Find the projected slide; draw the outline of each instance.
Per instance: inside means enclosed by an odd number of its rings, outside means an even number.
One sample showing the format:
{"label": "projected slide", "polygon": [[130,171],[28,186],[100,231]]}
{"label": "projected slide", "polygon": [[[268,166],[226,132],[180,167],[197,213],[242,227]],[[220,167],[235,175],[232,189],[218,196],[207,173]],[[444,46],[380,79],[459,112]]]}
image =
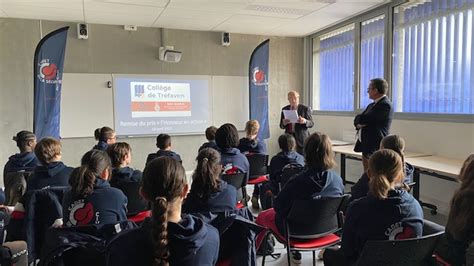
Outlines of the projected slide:
{"label": "projected slide", "polygon": [[202,133],[209,124],[210,111],[209,96],[209,78],[204,76],[171,76],[167,77],[163,76],[119,76],[114,76],[114,103],[115,129],[118,135],[132,136],[137,135],[156,135],[162,133],[173,134]]}
{"label": "projected slide", "polygon": [[163,117],[186,116],[191,116],[191,108],[190,85],[189,83],[166,83],[144,82],[131,82],[131,110],[133,118],[142,117]]}

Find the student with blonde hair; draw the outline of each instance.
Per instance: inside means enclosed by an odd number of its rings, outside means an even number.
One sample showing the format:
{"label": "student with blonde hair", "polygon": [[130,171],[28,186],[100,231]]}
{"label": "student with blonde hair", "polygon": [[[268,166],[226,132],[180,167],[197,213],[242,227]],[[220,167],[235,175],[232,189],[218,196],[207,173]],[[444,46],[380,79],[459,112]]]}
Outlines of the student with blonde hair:
{"label": "student with blonde hair", "polygon": [[368,196],[355,201],[350,205],[346,214],[343,230],[341,248],[337,250],[332,248],[326,249],[323,256],[325,265],[350,265],[356,261],[362,250],[365,242],[369,240],[389,240],[419,237],[422,235],[423,221],[423,212],[421,207],[417,200],[405,190],[398,188],[398,184],[402,183],[404,176],[403,172],[404,166],[401,157],[394,151],[386,149],[382,149],[372,154],[368,163],[369,187],[369,192]]}
{"label": "student with blonde hair", "polygon": [[[464,162],[458,178],[461,183],[460,188],[455,192],[451,201],[450,212],[449,214],[444,237],[437,249],[436,253],[446,261],[452,265],[473,265],[474,261],[474,253],[472,245],[474,238],[474,166],[474,154],[471,154]],[[469,244],[471,246],[468,250]],[[465,256],[467,252],[469,255]]]}
{"label": "student with blonde hair", "polygon": [[246,137],[239,139],[239,143],[237,148],[242,152],[240,153],[247,154],[247,153],[252,154],[252,153],[265,154],[266,152],[266,147],[264,142],[257,139],[257,137],[260,127],[259,122],[256,120],[250,120],[246,122],[245,130],[246,134]]}

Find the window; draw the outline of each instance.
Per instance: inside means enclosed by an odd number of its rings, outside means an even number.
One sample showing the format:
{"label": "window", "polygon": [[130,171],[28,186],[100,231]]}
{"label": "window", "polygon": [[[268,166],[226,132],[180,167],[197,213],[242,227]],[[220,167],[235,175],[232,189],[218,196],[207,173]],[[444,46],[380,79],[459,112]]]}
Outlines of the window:
{"label": "window", "polygon": [[312,106],[314,110],[333,111],[352,111],[354,107],[354,24],[343,27],[329,33],[313,38],[313,82],[312,86],[313,94],[313,99]]}
{"label": "window", "polygon": [[359,108],[364,109],[371,101],[368,97],[367,90],[370,80],[374,78],[384,78],[384,43],[385,21],[385,15],[381,15],[369,20],[362,22],[361,27],[361,46],[360,73],[359,96],[360,101]]}
{"label": "window", "polygon": [[407,3],[394,8],[393,42],[392,97],[396,112],[423,113],[467,114],[474,114],[474,39],[474,23],[473,19],[474,1],[470,0],[427,0]]}

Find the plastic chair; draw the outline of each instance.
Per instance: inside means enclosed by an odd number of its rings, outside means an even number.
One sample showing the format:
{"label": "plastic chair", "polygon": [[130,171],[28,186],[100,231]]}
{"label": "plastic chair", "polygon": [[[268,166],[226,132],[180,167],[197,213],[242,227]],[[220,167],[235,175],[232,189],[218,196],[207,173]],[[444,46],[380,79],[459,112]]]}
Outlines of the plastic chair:
{"label": "plastic chair", "polygon": [[5,194],[6,199],[5,200],[5,205],[14,206],[22,197],[26,191],[26,182],[29,176],[34,172],[30,171],[21,170],[21,171],[12,172],[8,173],[4,176]]}
{"label": "plastic chair", "polygon": [[139,194],[140,184],[139,182],[124,182],[120,183],[117,183],[113,185],[116,188],[120,189],[125,195],[128,199],[127,210],[127,216],[133,216],[147,210],[149,210],[149,206],[147,201],[142,198]]}
{"label": "plastic chair", "polygon": [[246,177],[246,173],[236,173],[232,174],[225,174],[221,175],[221,179],[229,184],[233,186],[238,190],[242,190],[242,199],[237,199],[238,203],[237,204],[237,208],[242,208],[246,206],[247,206],[247,202],[246,198],[247,196],[246,192],[245,187],[247,183]]}
{"label": "plastic chair", "polygon": [[[323,198],[311,200],[297,200],[293,203],[289,213],[284,221],[287,233],[284,237],[280,232],[272,232],[275,236],[277,240],[285,245],[287,250],[288,265],[291,265],[291,251],[312,251],[313,257],[313,265],[316,265],[316,257],[315,251],[321,249],[334,245],[340,242],[340,237],[334,234],[342,228],[342,218],[340,215],[340,208],[343,201],[348,195],[335,198]],[[264,254],[262,264],[264,266],[265,258]]]}
{"label": "plastic chair", "polygon": [[268,161],[268,155],[264,154],[247,154],[246,156],[249,162],[250,167],[249,174],[249,179],[247,183],[247,184],[252,185],[260,184],[264,182],[268,181],[268,173],[267,169]]}
{"label": "plastic chair", "polygon": [[278,181],[278,189],[279,189],[278,193],[280,192],[289,180],[293,178],[304,170],[304,167],[299,164],[291,163],[284,166],[281,172],[280,177]]}
{"label": "plastic chair", "polygon": [[444,233],[444,227],[430,221],[424,220],[423,232],[423,236],[419,238],[415,238],[396,240],[371,240],[366,242],[358,259],[356,265],[382,265],[386,266],[405,265],[411,265],[415,266],[422,265],[433,265],[433,252],[439,239]]}

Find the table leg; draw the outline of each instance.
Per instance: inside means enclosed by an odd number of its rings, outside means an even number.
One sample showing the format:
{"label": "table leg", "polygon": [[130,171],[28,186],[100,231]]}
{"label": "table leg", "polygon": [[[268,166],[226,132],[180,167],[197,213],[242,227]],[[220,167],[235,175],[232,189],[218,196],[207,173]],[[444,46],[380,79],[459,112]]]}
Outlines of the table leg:
{"label": "table leg", "polygon": [[346,155],[342,153],[341,152],[340,159],[340,175],[343,181],[343,184],[346,184]]}

